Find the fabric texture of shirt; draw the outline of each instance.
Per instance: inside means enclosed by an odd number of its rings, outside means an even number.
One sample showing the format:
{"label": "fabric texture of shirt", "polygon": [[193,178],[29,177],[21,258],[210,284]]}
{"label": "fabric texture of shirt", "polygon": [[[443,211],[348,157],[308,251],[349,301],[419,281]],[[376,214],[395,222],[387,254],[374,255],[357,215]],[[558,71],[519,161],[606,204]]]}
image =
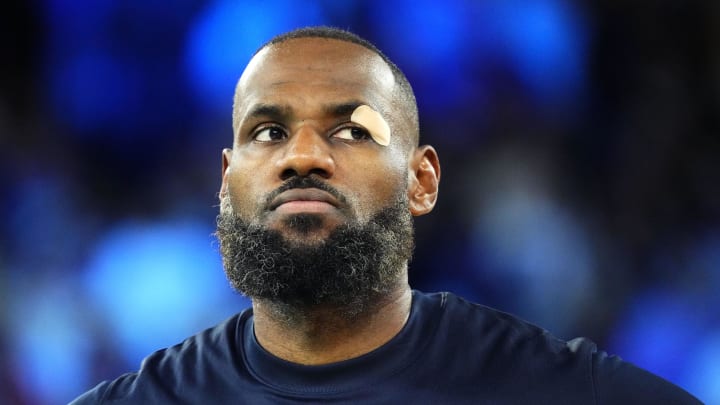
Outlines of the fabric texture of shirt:
{"label": "fabric texture of shirt", "polygon": [[467,301],[450,293],[426,294],[413,290],[413,302],[408,322],[394,338],[374,351],[353,359],[321,366],[308,366],[288,362],[274,356],[260,346],[254,335],[252,309],[247,310],[172,347],[153,353],[144,360],[138,372],[126,374],[113,381],[103,382],[74,401],[72,405],[95,404],[292,404],[300,403],[433,404],[700,404],[698,400],[678,387],[617,357],[598,351],[594,343],[583,338],[566,341],[555,338],[545,330],[505,313]]}

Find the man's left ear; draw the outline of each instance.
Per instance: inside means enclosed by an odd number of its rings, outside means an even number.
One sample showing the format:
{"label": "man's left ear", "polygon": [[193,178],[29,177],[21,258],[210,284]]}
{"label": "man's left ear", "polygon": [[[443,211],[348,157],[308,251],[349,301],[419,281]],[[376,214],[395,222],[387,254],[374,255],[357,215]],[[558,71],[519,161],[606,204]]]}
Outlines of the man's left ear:
{"label": "man's left ear", "polygon": [[428,145],[424,145],[419,147],[415,150],[410,162],[410,172],[408,188],[409,207],[410,211],[413,216],[419,216],[429,213],[434,207],[437,199],[440,176],[440,166],[438,156],[433,147]]}

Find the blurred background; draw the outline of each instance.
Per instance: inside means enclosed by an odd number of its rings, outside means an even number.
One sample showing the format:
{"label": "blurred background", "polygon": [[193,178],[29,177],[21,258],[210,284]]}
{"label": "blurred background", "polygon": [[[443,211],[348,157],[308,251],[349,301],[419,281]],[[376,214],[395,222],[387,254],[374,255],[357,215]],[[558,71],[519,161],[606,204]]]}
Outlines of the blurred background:
{"label": "blurred background", "polygon": [[256,47],[276,34],[301,26],[324,24],[349,29],[374,42],[403,69],[416,89],[420,110],[423,142],[433,144],[440,154],[443,171],[439,204],[433,214],[417,219],[417,249],[411,268],[411,285],[420,290],[450,290],[478,302],[517,314],[563,338],[587,336],[609,351],[679,384],[706,402],[720,404],[720,158],[720,1],[634,1],[574,2],[558,0],[410,1],[175,0],[39,0],[8,2],[0,16],[0,326],[0,403],[25,405],[65,403],[101,381],[138,368],[142,357],[221,321],[250,304],[226,283],[213,233],[221,171],[221,148],[232,145],[231,110],[233,86]]}

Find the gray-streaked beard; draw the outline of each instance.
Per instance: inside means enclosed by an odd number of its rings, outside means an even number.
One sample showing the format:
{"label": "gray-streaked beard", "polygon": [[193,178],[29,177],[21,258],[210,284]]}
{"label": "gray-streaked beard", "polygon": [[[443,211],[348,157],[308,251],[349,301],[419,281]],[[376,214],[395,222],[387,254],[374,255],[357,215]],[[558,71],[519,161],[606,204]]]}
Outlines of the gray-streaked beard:
{"label": "gray-streaked beard", "polygon": [[303,312],[316,308],[330,309],[348,319],[353,319],[365,311],[404,280],[407,264],[413,253],[413,226],[406,196],[402,195],[390,206],[377,212],[366,224],[354,223],[343,225],[334,230],[324,242],[309,244],[287,240],[280,232],[242,220],[230,210],[222,210],[217,219],[217,235],[220,245],[226,275],[234,289],[255,300],[262,300],[273,304],[278,315],[292,317],[291,313]]}

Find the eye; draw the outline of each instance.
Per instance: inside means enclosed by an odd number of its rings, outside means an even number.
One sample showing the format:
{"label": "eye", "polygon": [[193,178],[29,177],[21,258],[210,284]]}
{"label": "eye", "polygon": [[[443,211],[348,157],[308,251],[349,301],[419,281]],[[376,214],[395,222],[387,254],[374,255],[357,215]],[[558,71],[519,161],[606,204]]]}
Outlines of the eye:
{"label": "eye", "polygon": [[356,141],[360,141],[370,139],[370,134],[366,130],[359,127],[346,127],[342,128],[333,134],[332,137],[333,137],[345,140]]}
{"label": "eye", "polygon": [[259,142],[270,142],[279,141],[285,139],[287,136],[285,132],[282,128],[275,126],[268,126],[270,127],[265,127],[257,131],[253,136],[253,140]]}

